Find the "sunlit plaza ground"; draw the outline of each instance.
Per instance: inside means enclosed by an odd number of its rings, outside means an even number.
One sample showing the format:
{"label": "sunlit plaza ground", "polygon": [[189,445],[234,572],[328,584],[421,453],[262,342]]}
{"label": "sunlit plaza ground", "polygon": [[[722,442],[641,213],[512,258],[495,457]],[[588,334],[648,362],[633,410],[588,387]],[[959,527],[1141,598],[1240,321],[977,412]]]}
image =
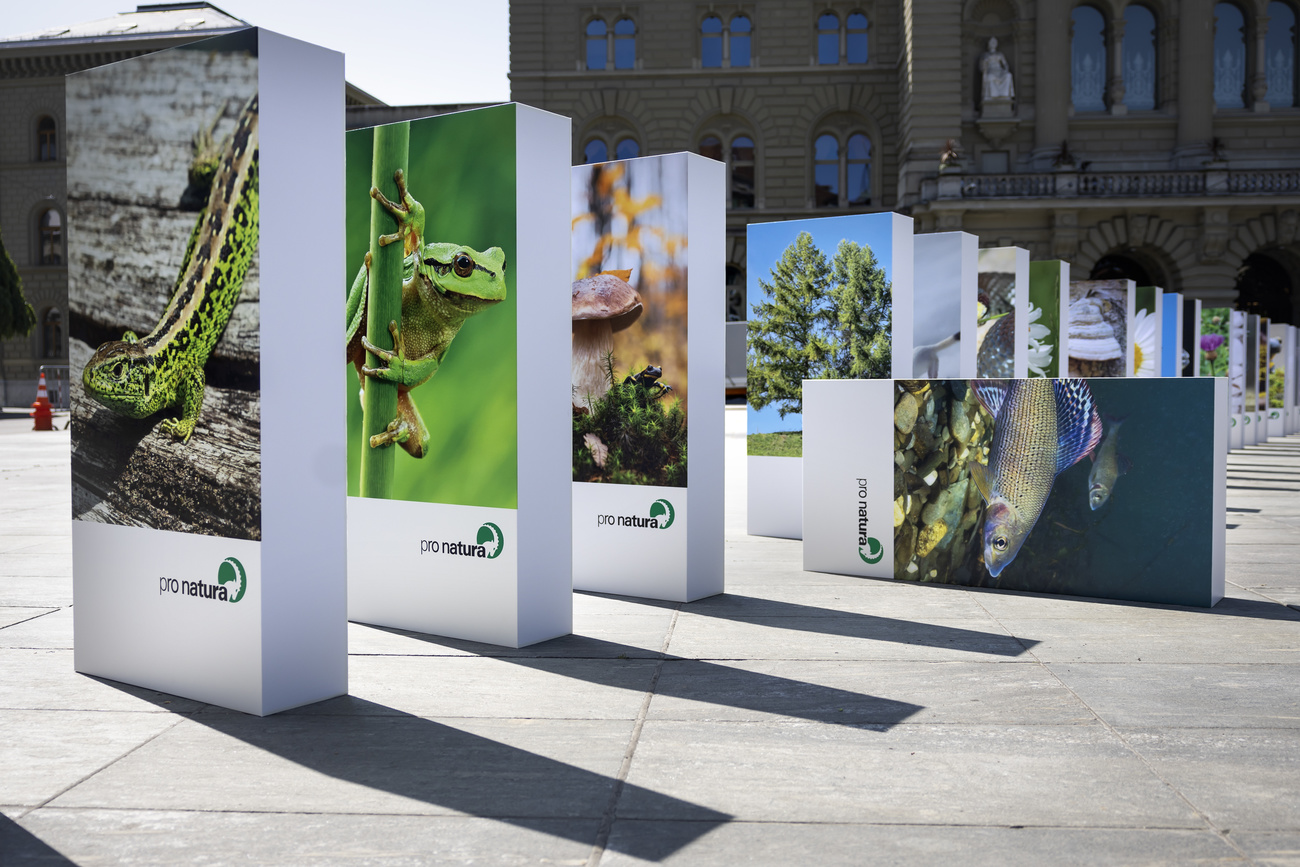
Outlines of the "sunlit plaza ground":
{"label": "sunlit plaza ground", "polygon": [[727,410],[727,594],[687,606],[577,593],[573,636],[519,650],[351,625],[350,696],[263,719],[73,672],[68,433],[32,433],[29,419],[0,420],[0,865],[37,864],[709,864],[1300,864],[1300,436],[1232,453],[1228,471],[1227,598],[1211,611],[849,578],[802,571],[800,543],[745,535],[744,409]]}

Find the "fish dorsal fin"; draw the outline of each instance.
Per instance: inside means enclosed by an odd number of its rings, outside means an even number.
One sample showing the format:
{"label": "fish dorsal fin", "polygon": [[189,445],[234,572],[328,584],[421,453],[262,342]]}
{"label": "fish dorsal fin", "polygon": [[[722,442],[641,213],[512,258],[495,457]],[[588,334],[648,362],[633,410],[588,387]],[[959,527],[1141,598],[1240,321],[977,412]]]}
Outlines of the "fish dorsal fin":
{"label": "fish dorsal fin", "polygon": [[990,487],[987,468],[985,465],[977,462],[972,462],[968,464],[971,477],[985,502],[990,501]]}
{"label": "fish dorsal fin", "polygon": [[981,404],[992,417],[996,420],[999,411],[1007,392],[1007,382],[998,380],[974,380],[971,384]]}
{"label": "fish dorsal fin", "polygon": [[1074,464],[1096,449],[1102,437],[1103,425],[1087,382],[1082,379],[1062,379],[1053,381],[1054,392],[1057,411],[1058,455],[1056,470],[1058,474]]}

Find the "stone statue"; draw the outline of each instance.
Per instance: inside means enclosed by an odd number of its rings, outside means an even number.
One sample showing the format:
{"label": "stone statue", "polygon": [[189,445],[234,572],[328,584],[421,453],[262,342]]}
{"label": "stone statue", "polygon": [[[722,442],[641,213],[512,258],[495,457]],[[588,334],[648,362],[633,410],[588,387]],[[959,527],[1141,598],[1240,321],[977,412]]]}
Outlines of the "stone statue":
{"label": "stone statue", "polygon": [[997,50],[998,40],[994,36],[988,40],[987,49],[980,57],[979,66],[982,76],[982,102],[1010,100],[1015,96],[1013,78],[1004,55]]}

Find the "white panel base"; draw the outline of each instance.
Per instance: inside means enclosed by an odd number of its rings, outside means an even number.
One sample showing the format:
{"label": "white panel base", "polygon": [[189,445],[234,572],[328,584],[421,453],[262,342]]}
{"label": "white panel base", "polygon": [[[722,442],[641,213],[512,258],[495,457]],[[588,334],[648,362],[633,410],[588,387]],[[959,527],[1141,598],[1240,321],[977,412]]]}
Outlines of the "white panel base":
{"label": "white panel base", "polygon": [[[720,587],[693,597],[689,593],[687,544],[690,525],[687,488],[590,483],[573,483],[573,585],[574,589],[683,602],[722,592]],[[670,524],[664,514],[651,518],[651,508],[657,501],[671,518]]]}
{"label": "white panel base", "polygon": [[804,412],[804,515],[803,566],[804,570],[893,579],[894,566],[893,489],[893,473],[892,414],[881,412],[881,407],[892,406],[893,380],[805,380],[803,384]]}
{"label": "white panel base", "polygon": [[1231,414],[1227,420],[1227,424],[1229,433],[1228,444],[1228,449],[1240,449],[1244,447],[1244,432],[1245,422],[1243,414]]}
{"label": "white panel base", "polygon": [[[118,680],[253,714],[266,714],[262,688],[262,583],[260,542],[73,520],[72,531],[74,570],[74,667],[81,673]],[[237,558],[246,571],[246,593],[238,603],[187,595],[185,582],[217,585],[219,565],[228,557]],[[334,661],[320,658],[317,665],[332,667]],[[224,585],[230,597],[233,582]]]}
{"label": "white panel base", "polygon": [[[516,510],[349,497],[347,507],[348,533],[348,619],[511,647],[519,646],[518,618],[529,614],[518,610],[516,595],[519,558]],[[494,558],[466,555],[463,551],[476,548],[479,529],[489,522],[501,529],[504,549]],[[482,547],[491,555],[491,544]]]}
{"label": "white panel base", "polygon": [[793,457],[747,456],[747,532],[751,535],[796,539],[801,539],[803,534],[803,459]]}

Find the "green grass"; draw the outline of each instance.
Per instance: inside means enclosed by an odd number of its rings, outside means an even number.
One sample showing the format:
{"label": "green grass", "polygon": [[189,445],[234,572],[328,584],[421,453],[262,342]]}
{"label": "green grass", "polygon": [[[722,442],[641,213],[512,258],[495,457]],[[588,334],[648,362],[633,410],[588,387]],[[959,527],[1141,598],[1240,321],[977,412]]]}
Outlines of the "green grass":
{"label": "green grass", "polygon": [[748,454],[758,456],[777,456],[802,457],[802,431],[762,434],[748,434]]}

